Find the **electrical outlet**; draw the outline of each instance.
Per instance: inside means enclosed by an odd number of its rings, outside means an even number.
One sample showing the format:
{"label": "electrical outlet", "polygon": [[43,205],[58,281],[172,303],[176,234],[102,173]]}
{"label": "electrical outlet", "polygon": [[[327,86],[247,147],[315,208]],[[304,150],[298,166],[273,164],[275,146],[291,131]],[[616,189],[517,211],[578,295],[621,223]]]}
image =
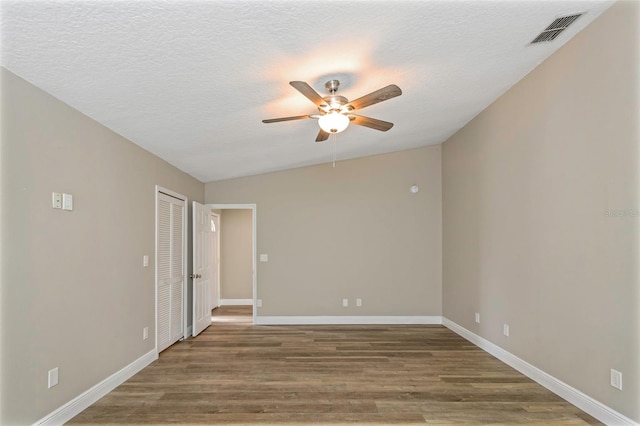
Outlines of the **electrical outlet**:
{"label": "electrical outlet", "polygon": [[143,330],[143,340],[147,340],[148,338],[148,331],[149,331],[148,327],[144,327]]}
{"label": "electrical outlet", "polygon": [[342,305],[343,307],[347,307],[349,306],[349,302],[348,299],[343,299],[342,301]]}
{"label": "electrical outlet", "polygon": [[476,312],[475,315],[475,321],[476,323],[480,323],[480,314]]}
{"label": "electrical outlet", "polygon": [[356,298],[356,305],[357,307],[361,307],[362,305],[362,299],[358,298],[357,300]]}
{"label": "electrical outlet", "polygon": [[503,324],[503,334],[508,337],[510,332],[509,325],[505,324]]}
{"label": "electrical outlet", "polygon": [[268,254],[260,254],[259,258],[260,262],[268,262]]}
{"label": "electrical outlet", "polygon": [[611,386],[617,389],[622,390],[622,373],[616,370],[612,369],[610,371],[610,382]]}
{"label": "electrical outlet", "polygon": [[53,192],[52,195],[52,207],[55,209],[61,209],[62,207],[62,195],[61,193]]}
{"label": "electrical outlet", "polygon": [[57,367],[48,371],[48,388],[52,388],[58,384],[59,376],[58,368]]}
{"label": "electrical outlet", "polygon": [[256,303],[257,305],[257,307],[262,307],[262,299],[257,299]]}

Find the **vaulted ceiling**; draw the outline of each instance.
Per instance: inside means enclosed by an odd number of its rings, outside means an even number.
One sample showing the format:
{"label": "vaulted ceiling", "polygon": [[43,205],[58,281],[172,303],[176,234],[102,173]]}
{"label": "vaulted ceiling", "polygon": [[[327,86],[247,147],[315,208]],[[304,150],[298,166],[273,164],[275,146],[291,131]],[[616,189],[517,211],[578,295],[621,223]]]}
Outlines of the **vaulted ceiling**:
{"label": "vaulted ceiling", "polygon": [[[5,1],[1,2],[1,65],[203,182],[327,162],[331,160],[334,141],[314,143],[319,125],[314,119],[264,124],[261,119],[317,113],[317,107],[288,84],[292,80],[304,80],[324,96],[326,80],[339,79],[339,93],[351,100],[394,82],[404,91],[401,96],[363,109],[360,114],[395,123],[387,133],[353,125],[336,137],[335,147],[338,160],[442,143],[610,6],[612,1],[394,1],[226,1]],[[554,41],[533,45],[529,43],[556,18],[575,13],[586,13]]]}

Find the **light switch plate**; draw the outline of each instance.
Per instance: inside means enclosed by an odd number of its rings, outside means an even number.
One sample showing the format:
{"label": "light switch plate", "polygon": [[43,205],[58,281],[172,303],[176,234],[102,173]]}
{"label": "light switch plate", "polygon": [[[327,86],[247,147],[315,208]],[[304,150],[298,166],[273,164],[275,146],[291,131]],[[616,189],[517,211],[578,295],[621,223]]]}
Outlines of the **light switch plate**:
{"label": "light switch plate", "polygon": [[260,262],[268,262],[268,254],[260,254]]}
{"label": "light switch plate", "polygon": [[148,255],[144,255],[143,258],[143,267],[148,267],[149,265],[149,257]]}
{"label": "light switch plate", "polygon": [[67,210],[69,211],[73,210],[73,196],[70,194],[63,193],[62,196],[62,206],[63,210]]}

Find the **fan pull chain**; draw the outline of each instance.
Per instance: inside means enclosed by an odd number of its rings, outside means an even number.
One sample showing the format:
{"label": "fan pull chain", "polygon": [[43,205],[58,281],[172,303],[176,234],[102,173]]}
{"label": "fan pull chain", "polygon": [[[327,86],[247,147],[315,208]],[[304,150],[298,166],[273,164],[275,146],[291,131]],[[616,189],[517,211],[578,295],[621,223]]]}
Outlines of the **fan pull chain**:
{"label": "fan pull chain", "polygon": [[333,148],[333,168],[335,168],[336,154],[336,144],[337,134],[335,133],[332,134],[333,140],[332,146]]}

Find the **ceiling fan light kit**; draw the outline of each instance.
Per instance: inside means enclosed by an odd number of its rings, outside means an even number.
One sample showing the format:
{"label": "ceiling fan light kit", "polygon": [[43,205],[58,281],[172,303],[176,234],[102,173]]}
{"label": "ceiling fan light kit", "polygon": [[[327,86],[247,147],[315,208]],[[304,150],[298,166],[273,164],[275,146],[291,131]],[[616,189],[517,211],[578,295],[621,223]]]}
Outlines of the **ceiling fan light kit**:
{"label": "ceiling fan light kit", "polygon": [[330,95],[322,97],[307,83],[302,81],[291,81],[290,85],[314,103],[320,114],[304,115],[262,120],[264,124],[269,123],[313,118],[318,120],[320,130],[316,138],[316,142],[321,142],[327,140],[330,134],[335,134],[344,131],[351,123],[382,131],[387,131],[393,127],[393,123],[359,115],[352,112],[366,107],[401,95],[403,91],[397,86],[392,84],[368,94],[350,102],[347,98],[336,94],[340,84],[338,80],[330,80],[324,85]]}
{"label": "ceiling fan light kit", "polygon": [[326,132],[331,133],[339,133],[345,130],[348,126],[350,121],[347,116],[339,112],[335,111],[332,111],[328,113],[319,117],[318,121],[320,128]]}

